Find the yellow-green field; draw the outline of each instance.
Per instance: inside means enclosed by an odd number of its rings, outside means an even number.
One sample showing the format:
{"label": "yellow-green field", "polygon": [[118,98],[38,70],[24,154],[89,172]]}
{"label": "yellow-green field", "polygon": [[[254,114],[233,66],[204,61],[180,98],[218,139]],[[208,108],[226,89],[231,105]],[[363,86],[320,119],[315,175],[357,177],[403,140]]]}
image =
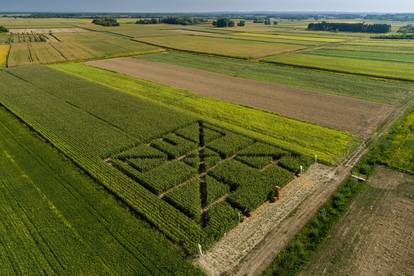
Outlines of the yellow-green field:
{"label": "yellow-green field", "polygon": [[5,66],[7,62],[7,58],[9,51],[9,45],[1,45],[0,43],[0,67]]}

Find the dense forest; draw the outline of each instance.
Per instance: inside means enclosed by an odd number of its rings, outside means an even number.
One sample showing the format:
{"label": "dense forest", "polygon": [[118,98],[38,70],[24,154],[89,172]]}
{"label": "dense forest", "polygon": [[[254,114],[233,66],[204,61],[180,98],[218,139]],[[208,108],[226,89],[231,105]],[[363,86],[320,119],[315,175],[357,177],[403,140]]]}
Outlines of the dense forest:
{"label": "dense forest", "polygon": [[351,32],[355,32],[376,33],[387,33],[391,31],[391,25],[387,24],[376,24],[354,23],[334,23],[323,22],[319,23],[310,23],[308,26],[308,30],[321,31],[332,31]]}

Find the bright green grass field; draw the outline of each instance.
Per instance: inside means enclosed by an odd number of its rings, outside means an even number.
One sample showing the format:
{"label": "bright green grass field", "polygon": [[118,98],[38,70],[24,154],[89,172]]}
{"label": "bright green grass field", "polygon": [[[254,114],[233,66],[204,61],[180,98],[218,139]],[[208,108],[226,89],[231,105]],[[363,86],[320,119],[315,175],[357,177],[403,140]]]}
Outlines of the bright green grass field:
{"label": "bright green grass field", "polygon": [[321,93],[333,94],[353,97],[375,102],[392,104],[403,101],[408,95],[413,93],[414,89],[414,84],[400,81],[377,79],[362,76],[345,74],[279,65],[275,64],[262,63],[229,58],[187,53],[169,51],[165,53],[148,55],[139,57],[147,60],[172,64],[193,68],[201,69],[232,76],[245,78],[272,83],[294,86]]}
{"label": "bright green grass field", "polygon": [[385,140],[383,144],[380,146],[381,152],[379,155],[379,159],[384,163],[391,167],[399,169],[414,174],[414,109],[411,109],[411,111],[407,113],[407,115],[394,126],[389,135]]}
{"label": "bright green grass field", "polygon": [[342,72],[359,74],[372,76],[414,81],[414,64],[407,63],[372,60],[359,59],[340,57],[324,56],[308,54],[289,54],[285,55],[280,55],[264,58],[265,61],[278,63],[298,66],[319,69],[329,70],[337,72]]}
{"label": "bright green grass field", "polygon": [[187,91],[174,88],[104,70],[81,64],[72,63],[53,65],[52,67],[59,70],[126,92],[171,106],[207,117],[217,122],[224,123],[225,127],[268,142],[305,155],[318,155],[320,159],[328,163],[338,162],[347,152],[353,141],[352,136],[342,132],[299,121],[276,115],[276,114],[200,96]]}
{"label": "bright green grass field", "polygon": [[182,252],[162,235],[145,222],[133,216],[116,202],[112,197],[50,146],[41,140],[4,108],[0,107],[0,262],[0,271],[2,275],[26,274],[42,275],[69,274],[100,275],[105,274],[122,275],[154,275],[200,273],[185,260]]}
{"label": "bright green grass field", "polygon": [[325,56],[340,57],[360,59],[367,60],[375,60],[386,61],[397,62],[414,63],[414,54],[408,54],[388,52],[382,52],[360,51],[345,50],[329,49],[320,49],[309,52],[309,54]]}

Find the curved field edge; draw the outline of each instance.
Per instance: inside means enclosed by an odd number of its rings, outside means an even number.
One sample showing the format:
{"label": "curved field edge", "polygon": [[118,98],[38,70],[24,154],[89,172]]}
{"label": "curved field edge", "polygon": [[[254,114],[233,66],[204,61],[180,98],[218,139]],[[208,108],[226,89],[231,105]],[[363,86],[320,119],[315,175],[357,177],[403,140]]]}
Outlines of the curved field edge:
{"label": "curved field edge", "polygon": [[318,155],[318,159],[328,164],[337,163],[352,151],[358,142],[352,135],[336,130],[284,117],[273,113],[197,95],[189,91],[178,89],[118,73],[78,63],[62,64],[50,65],[51,68],[116,89],[116,90],[128,93],[163,104],[180,109],[180,111],[192,112],[206,117],[214,123],[239,132],[298,153],[310,156]]}
{"label": "curved field edge", "polygon": [[[12,114],[0,106],[0,161],[2,169],[0,173],[1,207],[2,221],[0,226],[1,240],[9,253],[0,255],[1,271],[7,274],[11,273],[58,274],[72,273],[77,274],[106,274],[132,273],[151,274],[200,273],[185,258],[179,247],[174,245],[161,233],[154,229],[145,221],[138,219],[129,212],[104,190],[62,155],[23,124]],[[45,237],[44,241],[39,236],[28,234],[37,232]],[[8,255],[7,259],[2,259],[1,255]],[[57,261],[67,267],[58,266]],[[9,266],[9,260],[13,263]]]}

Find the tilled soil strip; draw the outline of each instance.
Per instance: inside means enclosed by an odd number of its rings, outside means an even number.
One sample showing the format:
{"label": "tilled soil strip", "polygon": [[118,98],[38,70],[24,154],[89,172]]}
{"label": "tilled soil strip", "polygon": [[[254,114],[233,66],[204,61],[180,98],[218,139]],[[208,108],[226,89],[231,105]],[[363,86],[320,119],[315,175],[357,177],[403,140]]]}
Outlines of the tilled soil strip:
{"label": "tilled soil strip", "polygon": [[357,135],[362,138],[368,137],[392,110],[393,106],[370,102],[348,97],[322,94],[288,86],[264,83],[258,81],[228,76],[197,69],[188,68],[174,65],[148,61],[136,58],[116,58],[87,62],[91,65],[179,88],[189,90],[200,95],[211,97],[239,104],[255,107],[293,118],[349,132]]}

